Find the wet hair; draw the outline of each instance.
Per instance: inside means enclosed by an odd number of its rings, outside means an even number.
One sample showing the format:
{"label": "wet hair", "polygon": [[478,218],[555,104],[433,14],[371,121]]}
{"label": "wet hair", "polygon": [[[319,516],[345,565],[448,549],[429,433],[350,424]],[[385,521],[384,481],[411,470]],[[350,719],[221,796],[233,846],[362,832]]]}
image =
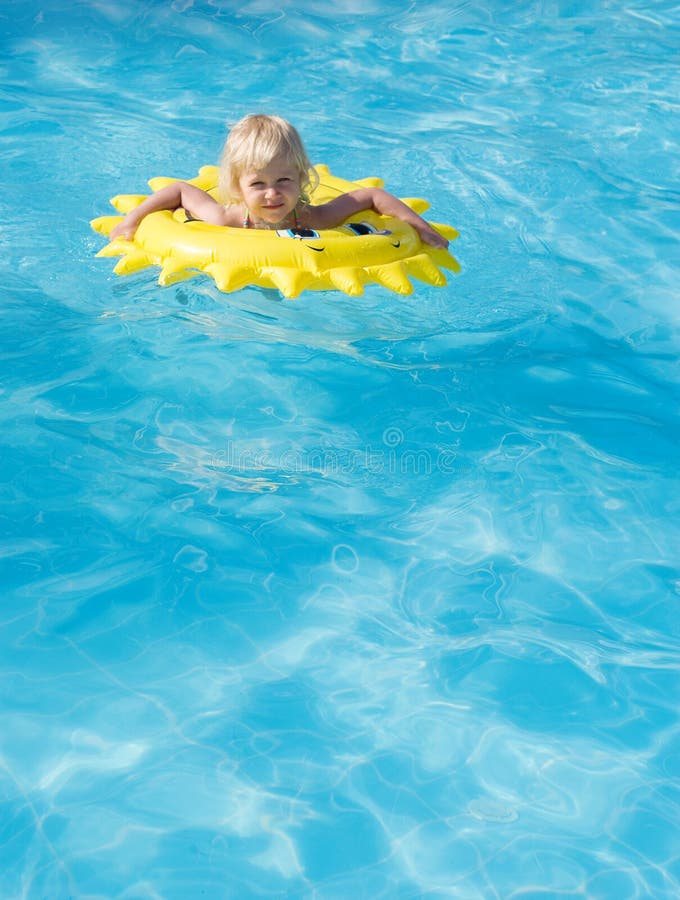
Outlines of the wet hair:
{"label": "wet hair", "polygon": [[229,206],[241,201],[238,182],[244,172],[262,170],[276,158],[281,156],[298,171],[300,179],[301,197],[305,202],[309,202],[309,193],[318,182],[318,177],[312,167],[301,139],[296,129],[287,121],[277,116],[254,114],[243,118],[231,128],[223,150],[220,166],[218,189],[219,202]]}

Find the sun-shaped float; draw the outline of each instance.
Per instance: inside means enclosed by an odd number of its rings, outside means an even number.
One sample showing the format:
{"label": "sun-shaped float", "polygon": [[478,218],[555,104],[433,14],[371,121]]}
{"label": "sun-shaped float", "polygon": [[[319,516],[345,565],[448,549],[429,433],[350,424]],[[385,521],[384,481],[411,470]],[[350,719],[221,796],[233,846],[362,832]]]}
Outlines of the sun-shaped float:
{"label": "sun-shaped float", "polygon": [[[378,283],[399,294],[410,294],[414,290],[409,276],[439,287],[447,283],[442,269],[460,272],[458,261],[447,250],[431,248],[423,243],[415,230],[401,220],[366,211],[350,218],[341,226],[329,230],[289,229],[274,231],[216,226],[189,219],[184,210],[152,212],[142,220],[132,241],[116,238],[100,250],[98,256],[121,256],[114,269],[117,274],[129,274],[150,266],[160,266],[159,284],[166,285],[203,273],[211,275],[220,291],[230,292],[250,285],[278,289],[285,297],[294,298],[306,289],[323,290],[337,289],[353,296],[360,295],[366,283]],[[312,203],[319,204],[359,187],[383,187],[382,179],[369,178],[351,182],[332,175],[326,165],[315,166],[320,181],[310,196]],[[215,195],[218,176],[217,166],[203,166],[191,183]],[[122,215],[140,204],[147,195],[118,195],[110,201]],[[91,221],[92,229],[107,236],[120,220],[120,216],[104,216]],[[417,198],[403,198],[403,202],[420,214],[430,207],[427,201]],[[438,232],[451,241],[459,235],[448,225],[431,223]],[[157,177],[148,182],[155,192],[177,179]]]}

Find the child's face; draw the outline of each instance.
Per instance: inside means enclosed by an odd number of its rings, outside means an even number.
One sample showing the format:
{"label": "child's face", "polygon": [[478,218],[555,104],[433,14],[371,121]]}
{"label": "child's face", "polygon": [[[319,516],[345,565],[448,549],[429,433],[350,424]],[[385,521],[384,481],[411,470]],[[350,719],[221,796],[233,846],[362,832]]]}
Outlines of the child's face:
{"label": "child's face", "polygon": [[254,218],[259,219],[269,224],[279,224],[293,211],[300,197],[300,176],[295,166],[286,159],[277,157],[261,170],[243,172],[238,181],[239,187],[244,203]]}

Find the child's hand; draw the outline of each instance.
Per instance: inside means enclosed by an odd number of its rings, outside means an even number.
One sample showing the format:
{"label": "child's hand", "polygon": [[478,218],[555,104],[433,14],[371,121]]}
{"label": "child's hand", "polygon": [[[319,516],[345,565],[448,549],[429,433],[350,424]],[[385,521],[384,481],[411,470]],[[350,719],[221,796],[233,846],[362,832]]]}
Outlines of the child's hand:
{"label": "child's hand", "polygon": [[118,238],[130,241],[133,240],[137,228],[137,224],[126,217],[123,221],[116,225],[109,235],[109,240],[112,241]]}
{"label": "child's hand", "polygon": [[422,241],[433,248],[440,249],[447,249],[450,242],[424,221],[422,226],[416,226],[416,228]]}

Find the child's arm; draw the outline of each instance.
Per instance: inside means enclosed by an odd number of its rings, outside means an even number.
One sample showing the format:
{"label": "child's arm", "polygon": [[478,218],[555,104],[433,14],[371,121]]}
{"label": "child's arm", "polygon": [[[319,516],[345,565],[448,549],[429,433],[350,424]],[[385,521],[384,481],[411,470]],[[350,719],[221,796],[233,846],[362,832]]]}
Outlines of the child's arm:
{"label": "child's arm", "polygon": [[370,209],[381,215],[390,216],[403,220],[415,229],[424,243],[436,248],[447,248],[449,242],[408,206],[396,197],[379,188],[363,188],[344,194],[325,204],[311,208],[313,225],[318,228],[332,228],[340,224],[352,215]]}
{"label": "child's arm", "polygon": [[127,214],[123,220],[110,232],[109,239],[121,238],[132,240],[141,220],[150,213],[161,210],[173,210],[182,207],[193,217],[213,225],[239,225],[238,211],[227,210],[216,201],[207,193],[194,185],[185,182],[177,181],[148,196],[141,204]]}

